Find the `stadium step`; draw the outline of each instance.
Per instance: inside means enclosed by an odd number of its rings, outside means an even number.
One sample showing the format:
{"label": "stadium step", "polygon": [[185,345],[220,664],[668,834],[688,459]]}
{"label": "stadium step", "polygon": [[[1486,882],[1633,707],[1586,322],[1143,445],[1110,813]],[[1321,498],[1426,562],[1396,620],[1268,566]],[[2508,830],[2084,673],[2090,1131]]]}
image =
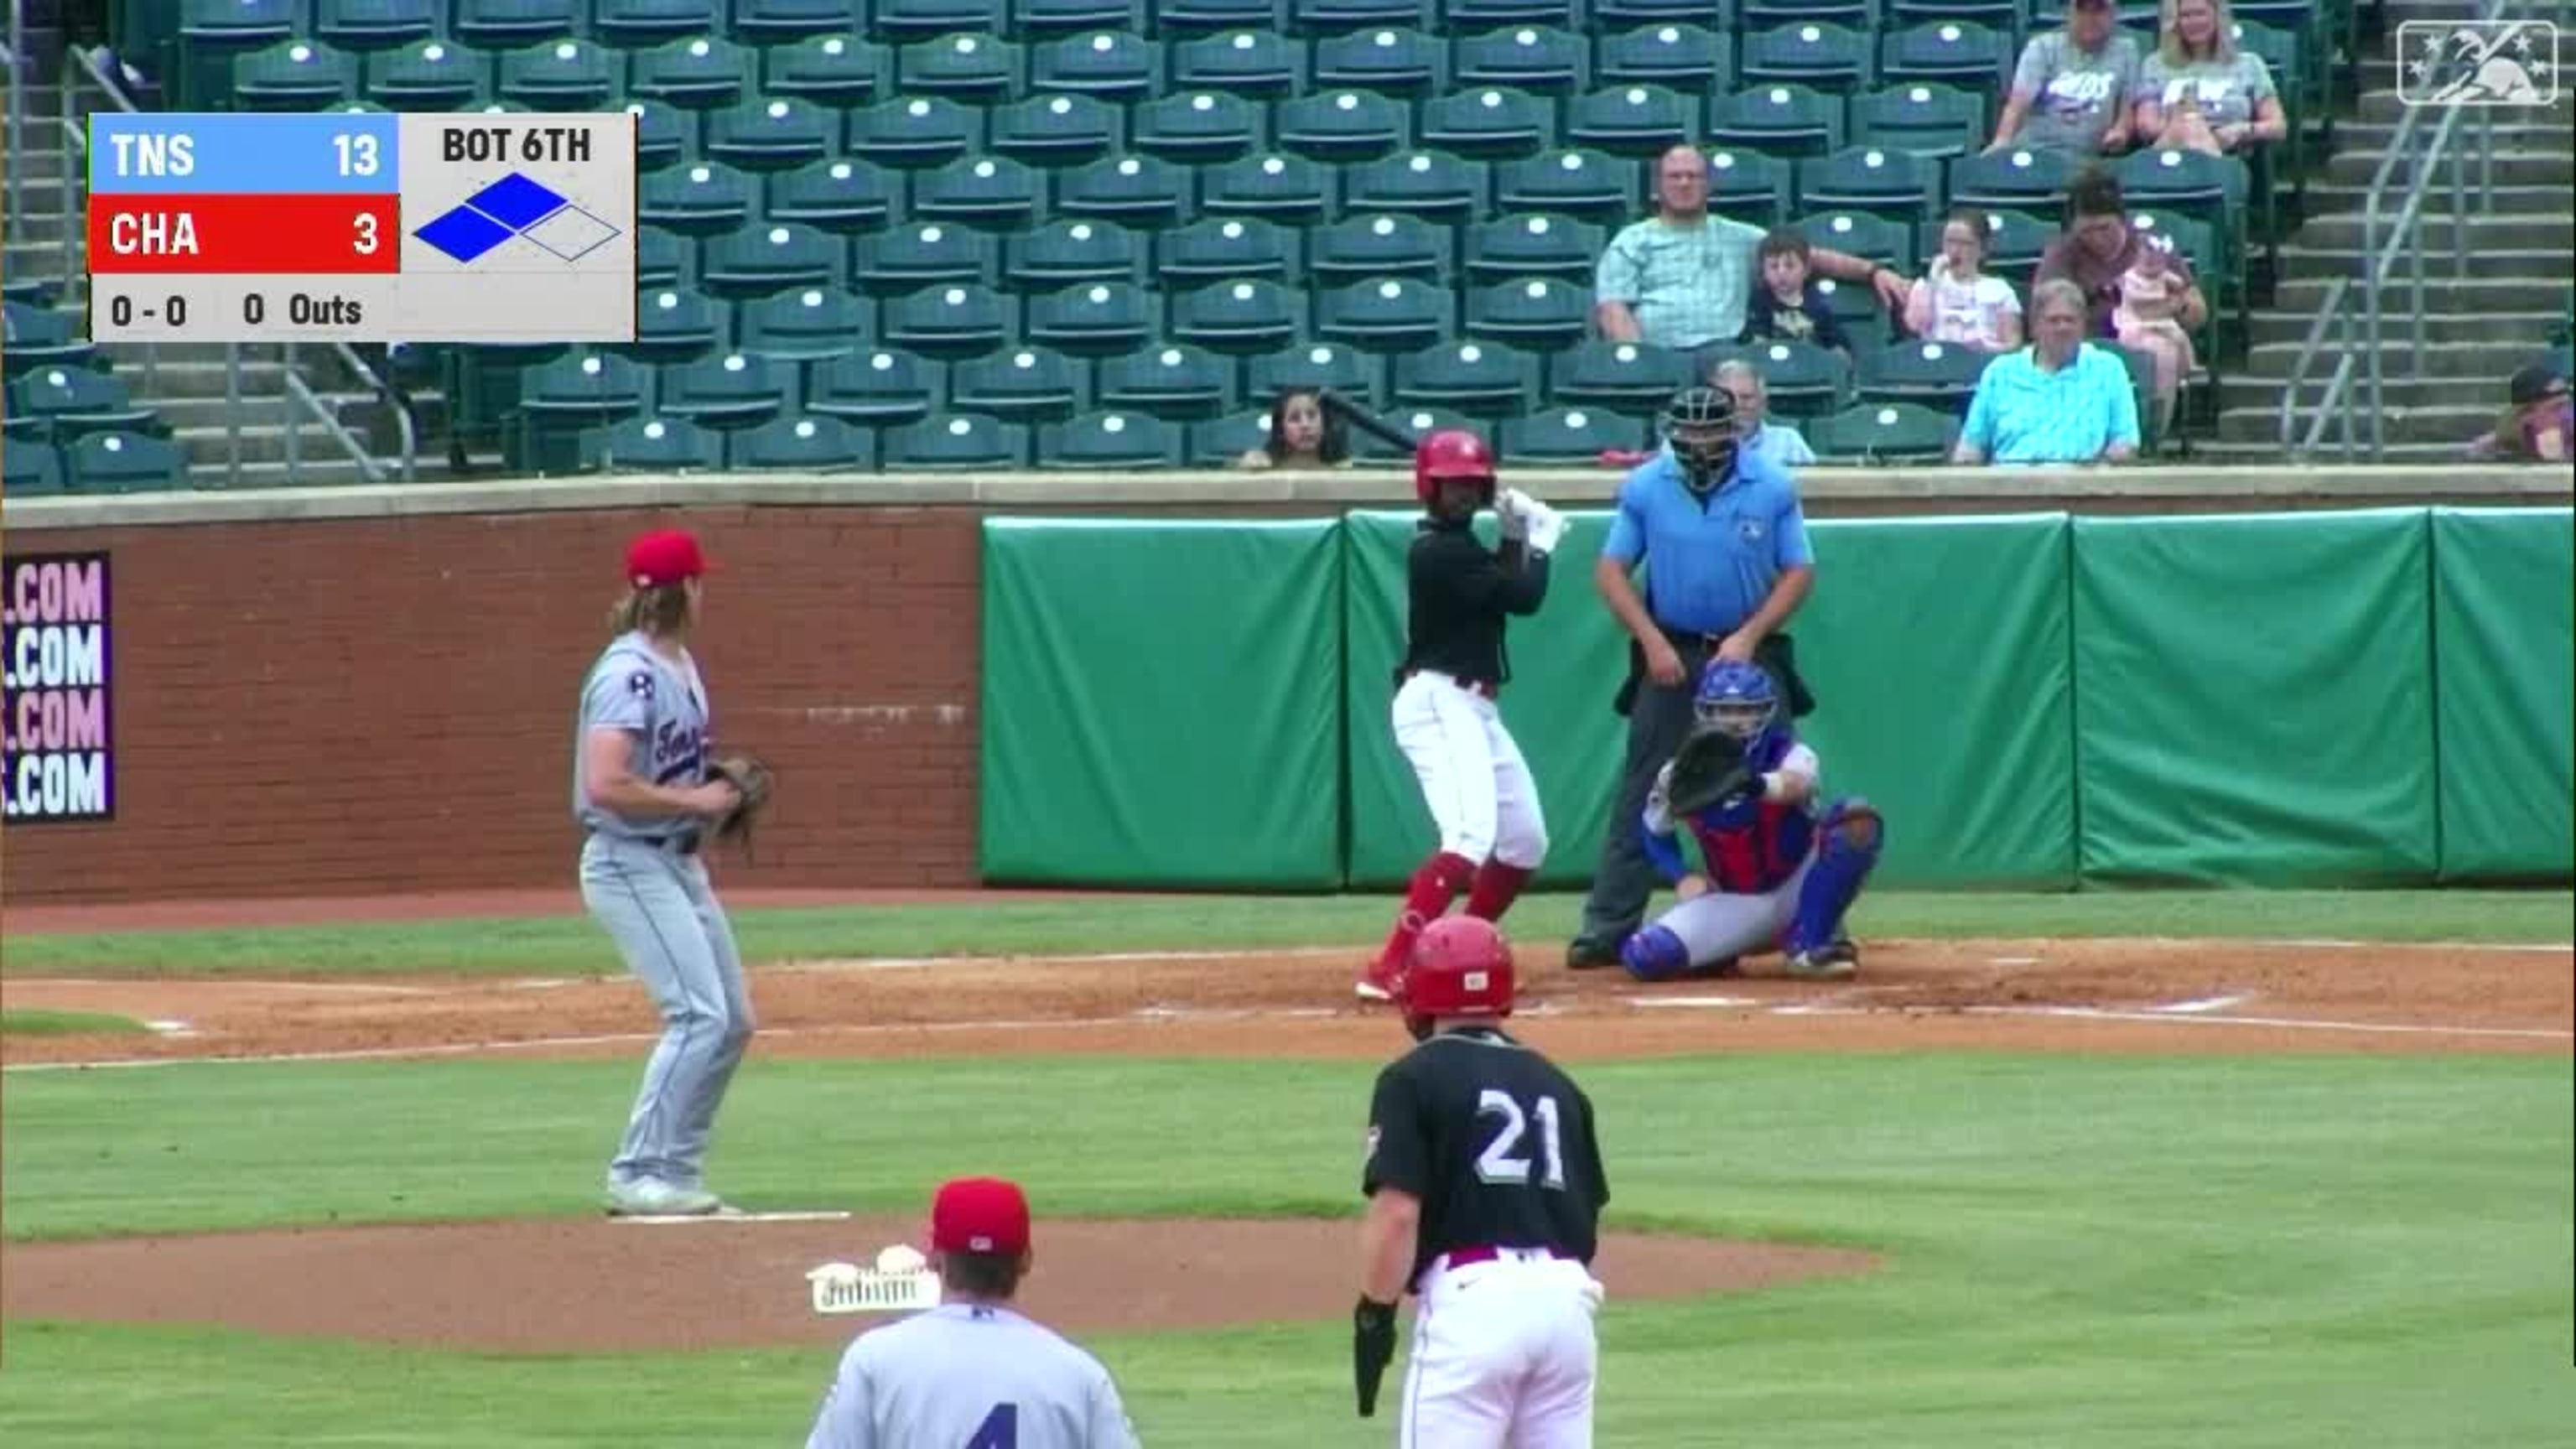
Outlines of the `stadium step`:
{"label": "stadium step", "polygon": [[[2426,306],[2434,312],[2519,313],[2565,295],[2565,276],[2554,282],[2541,282],[2529,277],[2473,276],[2465,280],[2453,280],[2428,260],[2424,291]],[[2311,317],[2321,304],[2330,279],[2313,275],[2286,279],[2280,286],[2277,304],[2282,311]],[[2346,271],[2357,273],[2357,266]]]}
{"label": "stadium step", "polygon": [[[2564,216],[2570,207],[2569,186],[2563,184],[2495,185],[2482,198],[2472,186],[2463,193],[2467,212],[2473,217]],[[2359,216],[2365,212],[2369,187],[2365,182],[2314,182],[2307,188],[2306,201],[2310,216],[2345,214]],[[2429,218],[2455,215],[2446,176],[2426,198],[2421,215]],[[2384,203],[2387,215],[2403,208],[2405,196],[2401,194]]]}
{"label": "stadium step", "polygon": [[[2474,205],[2474,185],[2482,170],[2497,187],[2556,186],[2563,196],[2571,179],[2576,179],[2576,156],[2527,148],[2512,148],[2499,144],[2489,165],[2481,168],[2473,151],[2461,152],[2469,169],[2462,175],[2470,185]],[[2376,177],[2387,155],[2384,136],[2374,142],[2337,133],[2337,149],[2312,184],[2366,189]],[[2421,141],[2420,137],[2394,174],[2391,191],[2401,197],[2414,176],[2420,174]],[[2442,169],[2430,178],[2431,190],[2447,204],[2450,191],[2449,167],[2460,162],[2446,157]]]}
{"label": "stadium step", "polygon": [[[2366,62],[2362,69],[2362,89],[2353,117],[2338,122],[2338,136],[2349,126],[2393,128],[2408,112],[2423,109],[2407,102],[2393,86],[2394,71],[2384,62]],[[2462,129],[2472,129],[2491,120],[2499,137],[2517,131],[2534,131],[2546,128],[2553,116],[2564,117],[2565,84],[2563,77],[2560,106],[2549,111],[2526,107],[2478,108],[2492,111],[2491,119],[2473,110],[2462,117]],[[2576,50],[2576,29],[2562,35],[2562,55]],[[2418,135],[2429,134],[2429,126],[2439,119],[2438,111],[2418,123]]]}
{"label": "stadium step", "polygon": [[[2392,389],[2387,395],[2383,440],[2390,445],[2411,445],[2429,449],[2432,456],[2460,457],[2473,439],[2492,427],[2504,409],[2500,398],[2485,398],[2464,402],[2400,402]],[[2278,406],[2230,408],[2221,413],[2214,443],[2257,447],[2278,454],[2280,423]],[[2366,417],[2355,416],[2356,450],[2367,456]],[[2358,412],[2368,406],[2366,391],[2356,377],[2354,393],[2347,403]],[[2308,390],[2300,426],[2303,437],[2315,394],[2313,384]],[[2327,439],[2337,440],[2337,425],[2329,424]]]}
{"label": "stadium step", "polygon": [[[2499,330],[2489,338],[2476,341],[2435,341],[2429,336],[2420,352],[2412,346],[2412,325],[2399,316],[2385,316],[2382,325],[2383,348],[2403,351],[2406,371],[2433,384],[2468,382],[2491,388],[2497,379],[2506,377],[2544,348],[2545,329],[2514,336]],[[2257,344],[2228,376],[2230,382],[2285,378],[2298,358],[2300,341]]]}
{"label": "stadium step", "polygon": [[[2497,253],[2542,252],[2563,260],[2576,251],[2576,215],[2568,212],[2562,192],[2562,209],[2554,215],[2471,215],[2465,228],[2454,215],[2420,217],[2420,238],[2430,257],[2438,257],[2455,248],[2467,247],[2482,259]],[[2359,251],[2364,245],[2365,214],[2358,212],[2310,215],[2296,234],[2295,243],[2300,251],[2327,254]],[[2383,228],[2396,218],[2394,212],[2384,212],[2380,222]]]}
{"label": "stadium step", "polygon": [[[2194,442],[2193,461],[2210,466],[2238,466],[2277,462],[2284,456],[2276,437],[2257,442],[2209,437]],[[2465,444],[2447,438],[2434,441],[2399,441],[2384,438],[2377,461],[2385,464],[2429,466],[2460,461]],[[2340,436],[2329,435],[2310,456],[2315,462],[2343,462]],[[2365,438],[2356,431],[2352,461],[2365,463],[2373,461]],[[2473,436],[2477,425],[2468,425]]]}
{"label": "stadium step", "polygon": [[[2527,310],[2501,313],[2429,313],[2424,321],[2424,334],[2428,344],[2480,341],[2508,334],[2516,338],[2545,339],[2551,328],[2564,320],[2564,310]],[[2254,313],[2249,319],[2248,340],[2256,350],[2271,344],[2299,345],[2305,340],[2314,321],[2313,312],[2274,311]],[[2392,315],[2383,322],[2383,334],[2402,323]],[[2412,331],[2409,323],[2406,335],[2411,344]]]}

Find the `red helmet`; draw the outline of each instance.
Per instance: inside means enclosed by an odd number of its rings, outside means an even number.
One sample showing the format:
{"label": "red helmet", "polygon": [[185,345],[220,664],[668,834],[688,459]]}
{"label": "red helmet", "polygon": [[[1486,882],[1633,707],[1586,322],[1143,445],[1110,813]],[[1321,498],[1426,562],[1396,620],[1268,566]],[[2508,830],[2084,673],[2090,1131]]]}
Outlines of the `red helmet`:
{"label": "red helmet", "polygon": [[1397,987],[1394,998],[1410,1018],[1509,1016],[1516,989],[1510,946],[1493,923],[1475,916],[1453,915],[1431,923],[1418,935],[1408,964]]}
{"label": "red helmet", "polygon": [[1460,429],[1444,429],[1427,434],[1417,445],[1415,457],[1415,481],[1418,500],[1427,506],[1436,500],[1440,481],[1454,479],[1481,480],[1485,497],[1490,500],[1494,493],[1495,467],[1493,456],[1485,441],[1475,433]]}

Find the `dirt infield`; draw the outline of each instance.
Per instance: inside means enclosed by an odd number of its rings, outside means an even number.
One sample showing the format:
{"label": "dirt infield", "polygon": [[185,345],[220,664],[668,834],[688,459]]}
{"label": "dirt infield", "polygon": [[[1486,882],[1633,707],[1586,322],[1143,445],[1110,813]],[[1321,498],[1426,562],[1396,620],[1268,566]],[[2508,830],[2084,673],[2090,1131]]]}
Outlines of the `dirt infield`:
{"label": "dirt infield", "polygon": [[[1572,1061],[1743,1050],[1888,1051],[1933,1048],[2095,1052],[2511,1052],[2565,1055],[2576,1049],[2576,956],[2565,947],[2359,946],[2344,943],[2049,941],[1872,942],[1859,979],[1829,986],[1788,981],[1760,961],[1741,976],[1647,988],[1614,972],[1568,973],[1546,960],[1529,968],[1520,1030]],[[836,1343],[855,1322],[813,1314],[802,1274],[824,1260],[864,1261],[912,1228],[895,1222],[749,1222],[672,1226],[546,1222],[317,1230],[7,1246],[0,1277],[5,1315],[221,1323],[262,1330],[515,1351],[594,1351]],[[1383,1059],[1404,1042],[1389,1013],[1352,1001],[1350,951],[810,963],[754,971],[758,1057],[871,1057],[1024,1052]],[[2,1045],[11,1072],[142,1067],[195,1059],[509,1056],[639,1058],[659,1025],[634,982],[403,977],[356,980],[91,981],[12,979],[0,986],[8,1006],[115,1013],[159,1024],[153,1036],[12,1037]],[[1029,1308],[1070,1330],[1212,1327],[1227,1322],[1329,1319],[1344,1306],[1314,1265],[1347,1255],[1348,1223],[1047,1224]],[[1615,1294],[1693,1295],[1866,1269],[1866,1256],[1703,1241],[1618,1239],[1605,1246],[1601,1272]]]}

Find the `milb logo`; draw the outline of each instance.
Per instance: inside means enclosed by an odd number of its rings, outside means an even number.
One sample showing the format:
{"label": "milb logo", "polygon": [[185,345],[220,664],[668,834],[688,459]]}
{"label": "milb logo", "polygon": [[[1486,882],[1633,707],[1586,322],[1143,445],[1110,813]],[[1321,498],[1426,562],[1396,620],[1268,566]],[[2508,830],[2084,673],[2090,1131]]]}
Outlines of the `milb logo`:
{"label": "milb logo", "polygon": [[514,172],[475,193],[457,206],[417,229],[413,234],[428,245],[462,264],[470,264],[514,239],[525,241],[566,262],[573,262],[621,234],[619,229],[563,196],[520,173]]}

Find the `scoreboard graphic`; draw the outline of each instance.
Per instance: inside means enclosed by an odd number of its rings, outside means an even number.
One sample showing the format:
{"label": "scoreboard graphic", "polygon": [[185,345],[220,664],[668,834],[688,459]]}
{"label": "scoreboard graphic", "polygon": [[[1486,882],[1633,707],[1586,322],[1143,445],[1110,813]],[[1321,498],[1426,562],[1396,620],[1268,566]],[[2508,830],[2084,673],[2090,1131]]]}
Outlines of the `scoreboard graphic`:
{"label": "scoreboard graphic", "polygon": [[563,114],[499,113],[103,113],[90,117],[90,337],[123,342],[631,343],[636,337],[636,117],[619,112]]}

